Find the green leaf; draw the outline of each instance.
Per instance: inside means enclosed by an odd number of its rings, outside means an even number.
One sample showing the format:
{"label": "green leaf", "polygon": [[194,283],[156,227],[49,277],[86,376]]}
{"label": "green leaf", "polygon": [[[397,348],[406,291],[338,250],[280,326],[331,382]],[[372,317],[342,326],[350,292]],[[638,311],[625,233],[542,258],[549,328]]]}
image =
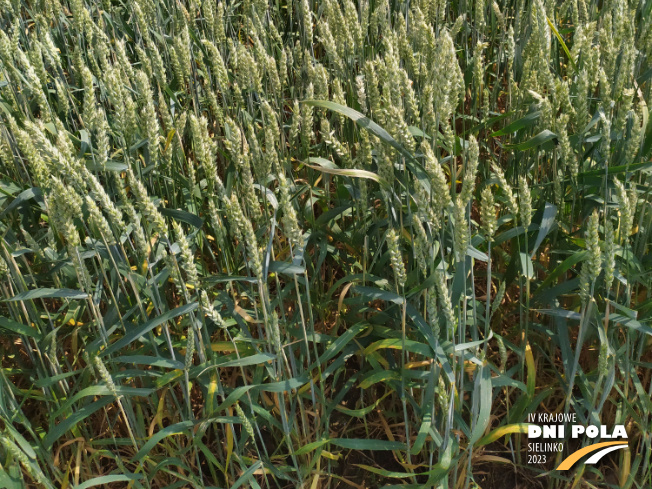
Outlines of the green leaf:
{"label": "green leaf", "polygon": [[[510,229],[498,235],[494,240],[494,244],[497,245],[501,244],[506,241],[526,233],[525,227],[521,226],[517,226]],[[526,231],[529,232],[530,228]]]}
{"label": "green leaf", "polygon": [[[19,192],[22,188],[15,183],[9,180],[0,179],[0,194],[1,194],[7,197],[10,197]],[[4,198],[3,201],[4,203]]]}
{"label": "green leaf", "polygon": [[[21,477],[17,474],[11,475],[4,470],[4,469],[0,467],[0,487],[7,489],[24,489],[25,486],[23,482]],[[18,466],[14,464],[14,469],[19,470]],[[11,468],[8,469],[11,470]]]}
{"label": "green leaf", "polygon": [[275,272],[285,274],[291,276],[297,274],[302,274],[306,271],[304,266],[300,266],[285,262],[276,261],[272,261],[269,266],[268,272]]}
{"label": "green leaf", "polygon": [[14,440],[27,455],[29,457],[34,461],[37,457],[37,456],[32,447],[26,439],[11,425],[7,425],[6,428],[8,432],[10,432]]}
{"label": "green leaf", "polygon": [[361,322],[349,327],[329,345],[319,359],[320,363],[324,364],[334,357],[361,332],[369,327],[369,323]]}
{"label": "green leaf", "polygon": [[105,171],[122,172],[127,170],[128,166],[127,164],[112,160],[108,160],[103,167],[91,161],[87,162],[86,165],[87,169],[92,172],[101,171]]}
{"label": "green leaf", "polygon": [[130,474],[111,475],[107,475],[94,478],[86,481],[78,485],[74,486],[74,489],[86,489],[92,487],[108,484],[116,482],[121,482],[137,480],[144,478],[143,474],[139,474],[129,473]]}
{"label": "green leaf", "polygon": [[148,143],[148,139],[146,138],[140,140],[131,146],[128,150],[130,153],[135,151],[143,147]]}
{"label": "green leaf", "polygon": [[258,365],[272,361],[277,359],[277,356],[270,353],[260,353],[251,355],[238,358],[235,354],[227,357],[220,358],[215,361],[205,363],[199,366],[193,367],[190,372],[190,377],[193,378],[199,377],[209,370],[219,367],[240,367]]}
{"label": "green leaf", "polygon": [[52,446],[61,436],[67,432],[74,426],[88,417],[100,409],[114,401],[114,396],[106,396],[90,404],[89,404],[74,412],[53,428],[46,436],[43,440],[43,445],[48,451]]}
{"label": "green leaf", "polygon": [[645,334],[652,335],[652,328],[648,326],[642,324],[638,321],[634,319],[618,314],[611,314],[608,319],[615,324],[621,324],[628,327]]}
{"label": "green leaf", "polygon": [[[387,338],[375,342],[366,347],[363,352],[364,355],[368,355],[380,349],[384,349],[388,348],[393,349],[403,350],[403,340],[400,338]],[[405,339],[405,350],[413,353],[417,353],[431,358],[432,350],[428,345],[412,340]]]}
{"label": "green leaf", "polygon": [[45,378],[36,380],[34,384],[37,387],[41,388],[45,387],[49,387],[57,383],[62,380],[78,374],[82,371],[70,371],[65,373]]}
{"label": "green leaf", "polygon": [[[92,385],[83,389],[70,398],[58,409],[50,416],[55,418],[63,414],[72,407],[75,402],[85,397],[96,396],[113,396],[113,392],[105,385]],[[138,396],[145,397],[153,393],[155,389],[147,388],[141,388],[122,386],[115,386],[116,393],[120,396]]]}
{"label": "green leaf", "polygon": [[[440,464],[435,465],[433,469],[429,471],[420,473],[391,471],[370,466],[363,464],[356,464],[356,466],[368,471],[384,477],[395,478],[410,478],[418,476],[423,477],[429,476],[429,482],[431,483],[437,481],[450,472],[449,468],[445,468]],[[403,489],[410,486],[401,485],[396,487]],[[415,485],[416,488],[422,489],[425,485]],[[391,486],[385,486],[381,489],[386,489]]]}
{"label": "green leaf", "polygon": [[213,276],[201,278],[202,281],[208,283],[217,283],[232,282],[230,281],[236,282],[241,281],[243,282],[256,283],[258,279],[256,277],[240,276],[216,275],[218,276]]}
{"label": "green leaf", "polygon": [[110,354],[129,344],[147,333],[153,329],[171,319],[191,312],[197,308],[198,304],[197,302],[192,302],[192,303],[181,306],[152,319],[141,325],[131,330],[124,336],[103,351],[99,353],[99,356],[105,356]]}
{"label": "green leaf", "polygon": [[638,315],[637,311],[607,299],[606,301],[612,306],[616,309],[623,313],[626,317],[636,320]]}
{"label": "green leaf", "polygon": [[222,367],[238,367],[256,365],[269,362],[277,359],[277,356],[270,353],[259,353],[253,355],[228,361],[220,362],[216,362],[216,365]]}
{"label": "green leaf", "polygon": [[533,258],[538,248],[541,244],[555,223],[555,218],[557,210],[556,206],[547,202],[546,201],[544,208],[543,214],[536,240],[532,249],[532,258]]}
{"label": "green leaf", "polygon": [[171,425],[162,429],[153,435],[134,456],[134,461],[140,461],[165,437],[184,432],[195,425],[196,421],[183,421],[172,425]]}
{"label": "green leaf", "polygon": [[379,404],[388,396],[393,392],[389,389],[385,394],[379,397],[371,404],[365,407],[357,409],[349,409],[339,405],[334,406],[336,410],[349,416],[354,417],[362,418],[366,416],[378,407]]}
{"label": "green leaf", "polygon": [[304,455],[330,442],[328,439],[323,439],[313,442],[307,444],[295,451],[294,456]]}
{"label": "green leaf", "polygon": [[235,482],[230,489],[238,489],[244,484],[248,482],[252,482],[254,481],[253,477],[255,472],[262,467],[263,467],[263,463],[261,461],[257,461],[242,474]]}
{"label": "green leaf", "polygon": [[395,450],[405,450],[406,447],[404,443],[395,441],[368,439],[359,439],[337,438],[330,440],[330,442],[339,447],[347,449],[358,450],[380,451]]}
{"label": "green leaf", "polygon": [[153,366],[166,368],[181,369],[185,367],[184,363],[177,360],[168,359],[159,357],[155,357],[143,355],[134,355],[130,356],[122,356],[111,359],[114,363],[129,363]]}
{"label": "green leaf", "polygon": [[11,298],[3,300],[7,302],[38,299],[41,298],[55,298],[78,299],[88,299],[90,295],[82,291],[69,289],[40,288],[19,293]]}
{"label": "green leaf", "polygon": [[584,250],[579,252],[574,253],[567,258],[550,273],[537,289],[534,294],[535,296],[539,295],[558,278],[566,272],[573,266],[585,259],[588,255],[588,251]]}
{"label": "green leaf", "polygon": [[178,209],[170,209],[163,207],[159,207],[158,209],[161,214],[165,216],[170,217],[178,221],[184,222],[193,226],[199,229],[203,226],[203,220],[198,216],[189,212]]}
{"label": "green leaf", "polygon": [[21,334],[27,336],[40,340],[42,339],[42,334],[35,327],[31,327],[2,316],[0,316],[0,327],[10,331],[17,334]]}
{"label": "green leaf", "polygon": [[627,165],[612,166],[605,169],[587,171],[578,174],[578,178],[583,177],[599,177],[609,175],[613,175],[623,173],[634,173],[639,171],[643,171],[652,168],[652,162],[642,162],[644,163],[639,163]]}
{"label": "green leaf", "polygon": [[545,129],[532,138],[522,143],[516,144],[505,145],[506,148],[512,148],[521,151],[523,151],[535,148],[545,143],[554,139],[557,140],[557,135],[549,130]]}
{"label": "green leaf", "polygon": [[408,126],[409,133],[413,135],[411,136],[420,137],[426,139],[431,139],[431,137],[420,129],[420,128],[413,126]]}
{"label": "green leaf", "polygon": [[364,286],[354,286],[353,289],[354,292],[359,294],[370,301],[377,300],[384,300],[392,302],[396,304],[403,304],[405,298],[395,293],[376,288]]}
{"label": "green leaf", "polygon": [[561,317],[562,318],[576,320],[580,320],[581,316],[580,314],[574,311],[570,311],[562,309],[538,309],[537,312],[551,316]]}
{"label": "green leaf", "polygon": [[461,351],[478,346],[492,339],[493,337],[493,331],[490,331],[488,336],[484,339],[455,345],[454,350],[454,351],[458,352]]}
{"label": "green leaf", "polygon": [[308,374],[304,374],[300,376],[295,378],[291,378],[286,380],[273,383],[266,384],[262,384],[255,386],[257,390],[268,392],[286,392],[294,390],[292,389],[297,389],[308,383],[309,379]]}
{"label": "green leaf", "polygon": [[491,137],[495,137],[514,133],[521,129],[534,125],[541,116],[541,111],[537,111],[528,114],[525,116],[511,123],[502,129],[491,134]]}
{"label": "green leaf", "polygon": [[532,258],[526,253],[520,252],[521,270],[522,275],[531,279],[535,278],[534,270],[532,262]]}
{"label": "green leaf", "polygon": [[26,204],[29,200],[34,199],[38,202],[43,202],[43,198],[41,189],[37,187],[33,187],[23,191],[0,213],[0,217],[3,217],[14,209],[18,207]]}
{"label": "green leaf", "polygon": [[361,389],[366,389],[375,384],[379,382],[383,382],[396,381],[401,380],[401,373],[396,370],[378,370],[369,372],[360,383],[359,385]]}
{"label": "green leaf", "polygon": [[489,367],[485,364],[481,369],[480,373],[476,376],[474,392],[474,403],[479,402],[479,409],[477,417],[474,420],[474,425],[469,442],[469,444],[473,444],[481,438],[485,431],[489,423],[491,413],[492,401],[492,387],[490,371]]}
{"label": "green leaf", "polygon": [[567,46],[556,27],[553,23],[550,18],[546,16],[546,19],[550,27],[552,32],[553,32],[565,53],[571,66],[572,66],[574,71],[577,72],[577,67],[569,50]]}
{"label": "green leaf", "polygon": [[466,255],[470,256],[471,257],[484,262],[488,262],[488,256],[486,253],[482,252],[471,245],[469,245],[466,251]]}

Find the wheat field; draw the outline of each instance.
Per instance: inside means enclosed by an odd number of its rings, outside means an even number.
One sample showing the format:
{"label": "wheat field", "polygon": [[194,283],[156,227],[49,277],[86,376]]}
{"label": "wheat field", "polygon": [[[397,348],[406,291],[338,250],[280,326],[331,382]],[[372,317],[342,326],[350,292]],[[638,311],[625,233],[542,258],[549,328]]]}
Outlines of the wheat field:
{"label": "wheat field", "polygon": [[[652,484],[652,122],[652,0],[240,0],[1,0],[0,19],[0,487],[91,488],[427,488],[458,489],[649,488]],[[527,425],[540,413],[575,415],[581,425],[625,426],[628,446],[592,464],[582,462],[565,471],[554,470],[568,454],[597,440],[566,438],[563,450],[531,458]]]}

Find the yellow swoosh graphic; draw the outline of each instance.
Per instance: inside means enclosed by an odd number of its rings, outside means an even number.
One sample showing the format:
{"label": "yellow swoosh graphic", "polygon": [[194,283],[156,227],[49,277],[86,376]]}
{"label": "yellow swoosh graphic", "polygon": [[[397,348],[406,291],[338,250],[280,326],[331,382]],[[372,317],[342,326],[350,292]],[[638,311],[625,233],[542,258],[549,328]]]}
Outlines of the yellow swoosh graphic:
{"label": "yellow swoosh graphic", "polygon": [[567,470],[571,468],[578,460],[588,454],[598,450],[605,447],[617,445],[627,445],[627,442],[619,441],[615,441],[611,442],[604,442],[590,445],[579,450],[570,455],[562,461],[562,463],[555,469],[559,471],[562,470]]}

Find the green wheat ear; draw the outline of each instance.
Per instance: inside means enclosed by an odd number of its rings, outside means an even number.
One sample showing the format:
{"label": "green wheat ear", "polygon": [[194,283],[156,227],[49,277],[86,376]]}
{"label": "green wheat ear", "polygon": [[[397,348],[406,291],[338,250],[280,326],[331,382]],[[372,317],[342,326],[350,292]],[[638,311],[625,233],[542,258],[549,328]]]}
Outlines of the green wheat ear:
{"label": "green wheat ear", "polygon": [[387,244],[390,255],[391,264],[394,274],[396,282],[399,287],[403,287],[407,279],[405,268],[400,250],[398,234],[392,227],[387,234]]}

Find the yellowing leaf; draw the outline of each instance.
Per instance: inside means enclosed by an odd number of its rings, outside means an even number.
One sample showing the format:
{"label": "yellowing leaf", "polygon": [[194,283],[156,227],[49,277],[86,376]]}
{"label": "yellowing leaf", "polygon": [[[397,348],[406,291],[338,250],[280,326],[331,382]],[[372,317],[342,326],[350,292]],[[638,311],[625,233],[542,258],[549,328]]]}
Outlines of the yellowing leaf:
{"label": "yellowing leaf", "polygon": [[487,445],[497,440],[506,435],[514,433],[527,433],[529,424],[527,423],[518,423],[500,427],[492,431],[478,441],[475,445],[476,447],[483,446]]}

